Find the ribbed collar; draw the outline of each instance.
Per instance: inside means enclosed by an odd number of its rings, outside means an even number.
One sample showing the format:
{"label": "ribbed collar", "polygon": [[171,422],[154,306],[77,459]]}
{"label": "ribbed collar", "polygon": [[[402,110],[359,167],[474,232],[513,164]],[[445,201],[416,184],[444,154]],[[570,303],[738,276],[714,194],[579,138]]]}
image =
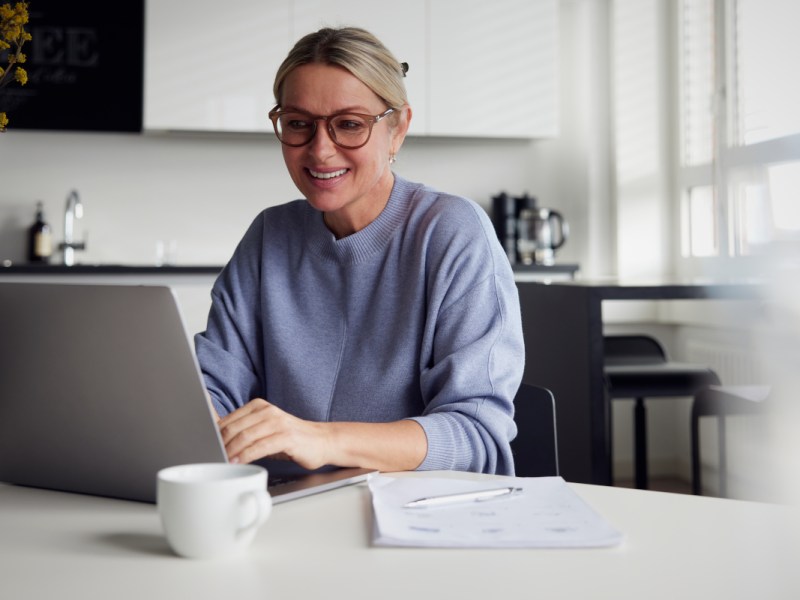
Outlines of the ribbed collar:
{"label": "ribbed collar", "polygon": [[368,259],[381,251],[389,242],[393,234],[406,220],[413,190],[418,186],[395,175],[395,180],[388,202],[377,218],[363,229],[350,235],[338,240],[326,226],[321,213],[308,205],[305,221],[305,231],[308,247],[323,258],[345,264],[354,264]]}

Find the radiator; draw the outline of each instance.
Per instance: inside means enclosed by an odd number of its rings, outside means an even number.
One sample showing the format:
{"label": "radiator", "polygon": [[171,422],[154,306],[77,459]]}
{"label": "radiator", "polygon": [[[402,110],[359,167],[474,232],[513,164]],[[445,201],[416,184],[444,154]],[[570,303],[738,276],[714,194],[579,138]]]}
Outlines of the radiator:
{"label": "radiator", "polygon": [[[733,415],[726,418],[726,432],[728,471],[728,497],[757,499],[764,488],[764,462],[768,460],[763,451],[769,435],[769,421],[762,416],[744,415]],[[730,340],[697,339],[686,335],[685,340],[685,361],[707,365],[717,373],[723,385],[750,385],[767,383],[762,376],[757,354],[743,343],[734,343]],[[703,418],[700,423],[702,480],[705,493],[717,494],[718,490],[718,472],[719,462],[717,442],[717,420],[713,418]]]}
{"label": "radiator", "polygon": [[715,371],[724,385],[750,385],[763,383],[761,376],[757,358],[752,349],[742,345],[731,345],[722,341],[695,339],[686,339],[686,362],[706,365]]}

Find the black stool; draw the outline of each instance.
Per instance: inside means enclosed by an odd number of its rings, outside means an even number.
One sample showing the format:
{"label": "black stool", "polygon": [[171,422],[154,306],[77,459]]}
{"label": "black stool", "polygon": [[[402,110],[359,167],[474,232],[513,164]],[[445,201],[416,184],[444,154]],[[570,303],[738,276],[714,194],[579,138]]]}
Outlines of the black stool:
{"label": "black stool", "polygon": [[770,391],[769,386],[711,386],[698,392],[693,401],[691,415],[692,490],[694,495],[702,495],[702,489],[700,455],[699,418],[706,416],[716,416],[718,424],[719,486],[719,497],[727,497],[727,461],[725,416],[736,414],[759,414],[764,412],[765,403]]}
{"label": "black stool", "polygon": [[704,387],[721,383],[714,371],[704,366],[669,361],[662,345],[654,337],[643,335],[604,336],[605,375],[606,391],[610,399],[634,398],[635,487],[641,489],[648,489],[647,441],[646,409],[644,399],[650,397],[676,397],[693,396]]}

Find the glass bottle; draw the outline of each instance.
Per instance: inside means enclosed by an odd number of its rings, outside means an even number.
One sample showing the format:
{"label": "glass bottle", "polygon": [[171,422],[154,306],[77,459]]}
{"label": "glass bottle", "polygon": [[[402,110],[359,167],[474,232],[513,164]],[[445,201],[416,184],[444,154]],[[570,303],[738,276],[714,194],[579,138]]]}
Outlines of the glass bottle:
{"label": "glass bottle", "polygon": [[36,216],[35,221],[29,230],[28,259],[29,263],[48,263],[52,254],[52,235],[50,225],[44,221],[43,202],[37,202]]}

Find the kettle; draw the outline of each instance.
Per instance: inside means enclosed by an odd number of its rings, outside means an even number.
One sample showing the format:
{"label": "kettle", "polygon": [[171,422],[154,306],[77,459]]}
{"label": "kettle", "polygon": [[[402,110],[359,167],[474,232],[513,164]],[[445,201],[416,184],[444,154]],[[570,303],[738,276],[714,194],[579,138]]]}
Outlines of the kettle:
{"label": "kettle", "polygon": [[529,265],[533,264],[552,265],[555,261],[555,250],[561,247],[567,240],[569,233],[568,225],[559,212],[551,209],[531,207],[521,210],[517,222],[517,250],[523,264]]}

